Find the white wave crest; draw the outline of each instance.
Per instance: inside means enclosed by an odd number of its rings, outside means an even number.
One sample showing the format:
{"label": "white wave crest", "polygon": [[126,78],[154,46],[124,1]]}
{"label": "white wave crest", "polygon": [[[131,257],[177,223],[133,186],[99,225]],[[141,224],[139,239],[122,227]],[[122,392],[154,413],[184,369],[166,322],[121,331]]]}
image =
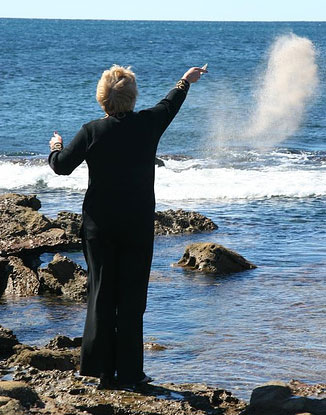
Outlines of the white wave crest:
{"label": "white wave crest", "polygon": [[[315,196],[326,196],[325,166],[315,169],[306,169],[302,166],[296,166],[295,161],[281,166],[266,167],[259,169],[244,169],[229,167],[214,167],[206,168],[203,160],[193,160],[186,161],[166,161],[167,167],[157,168],[155,189],[158,202],[197,200],[237,200],[246,199],[251,200],[275,197],[301,198]],[[65,189],[69,191],[86,191],[88,177],[86,164],[82,164],[69,176],[56,176],[48,166],[21,165],[16,163],[2,162],[0,166],[0,190],[5,191],[18,191],[23,188],[34,187],[42,189],[46,186],[51,189]]]}

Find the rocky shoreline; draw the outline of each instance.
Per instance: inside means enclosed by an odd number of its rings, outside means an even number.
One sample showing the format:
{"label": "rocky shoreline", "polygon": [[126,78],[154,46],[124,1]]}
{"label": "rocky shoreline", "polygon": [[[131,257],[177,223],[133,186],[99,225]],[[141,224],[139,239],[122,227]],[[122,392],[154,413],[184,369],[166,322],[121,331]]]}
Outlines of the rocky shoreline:
{"label": "rocky shoreline", "polygon": [[[38,212],[41,207],[41,202],[35,195],[9,194],[0,195],[0,257],[7,257],[11,255],[19,256],[38,255],[44,252],[53,252],[61,250],[81,249],[81,244],[80,231],[82,219],[80,214],[63,211],[58,213],[57,218],[53,220]],[[180,209],[175,211],[171,210],[155,213],[155,235],[163,235],[189,233],[211,231],[217,229],[217,225],[213,223],[210,219],[196,212],[190,212]]]}
{"label": "rocky shoreline", "polygon": [[[0,200],[0,295],[30,296],[46,294],[59,295],[75,301],[86,301],[86,271],[69,259],[58,252],[82,249],[82,242],[80,236],[82,221],[81,215],[73,212],[59,212],[56,219],[51,219],[40,213],[41,201],[34,195],[10,194],[2,194]],[[183,256],[176,265],[196,271],[224,275],[255,268],[257,267],[235,252],[215,243],[198,243],[188,245]],[[186,234],[202,232],[210,232],[217,229],[217,225],[210,219],[196,212],[191,212],[180,209],[155,212],[155,236]],[[56,253],[46,268],[41,268],[40,255],[45,252]]]}
{"label": "rocky shoreline", "polygon": [[[88,414],[100,415],[105,414],[129,415],[144,414],[176,414],[181,415],[200,414],[233,415],[245,413],[250,407],[247,403],[233,396],[231,392],[201,384],[153,384],[131,390],[118,388],[110,390],[99,390],[97,379],[79,376],[78,372],[81,338],[70,339],[59,335],[42,348],[21,344],[11,331],[0,326],[0,415],[55,414],[75,415]],[[57,252],[81,249],[80,229],[81,225],[81,215],[69,212],[59,212],[56,219],[51,219],[38,212],[42,205],[35,195],[5,194],[0,196],[0,295],[30,296],[47,294],[65,297],[75,301],[86,301],[86,271],[73,261]],[[214,243],[190,244],[178,265],[195,271],[214,273],[221,275],[256,268],[253,264],[234,252]],[[196,212],[187,212],[180,209],[175,211],[155,212],[155,234],[159,236],[211,231],[218,228],[210,219]],[[40,254],[51,251],[56,254],[46,267],[41,267]],[[166,347],[155,343],[145,343],[145,348],[154,352],[164,351]]]}
{"label": "rocky shoreline", "polygon": [[[0,415],[80,415],[84,414],[103,415],[111,414],[122,415],[203,415],[290,415],[301,414],[322,415],[326,414],[326,384],[309,385],[293,380],[286,384],[279,382],[270,383],[254,389],[249,403],[237,398],[230,391],[202,384],[151,384],[133,388],[124,388],[100,389],[98,379],[82,376],[78,374],[81,338],[70,339],[64,336],[58,336],[43,347],[39,348],[21,344],[11,330],[0,327]],[[160,346],[149,343],[144,347],[161,352]]]}

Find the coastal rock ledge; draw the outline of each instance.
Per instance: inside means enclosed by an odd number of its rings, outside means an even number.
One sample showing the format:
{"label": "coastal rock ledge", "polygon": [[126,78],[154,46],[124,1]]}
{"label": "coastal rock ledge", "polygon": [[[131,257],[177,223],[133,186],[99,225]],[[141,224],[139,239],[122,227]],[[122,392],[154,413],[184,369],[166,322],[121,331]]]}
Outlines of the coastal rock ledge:
{"label": "coastal rock ledge", "polygon": [[223,275],[240,272],[246,270],[258,267],[237,253],[221,245],[214,243],[193,243],[186,247],[184,255],[175,265],[183,267],[188,269],[211,273],[218,275]]}
{"label": "coastal rock ledge", "polygon": [[0,256],[5,257],[11,255],[21,256],[39,254],[43,252],[53,251],[55,249],[68,249],[79,248],[81,244],[79,239],[66,234],[65,230],[57,226],[55,222],[38,212],[41,206],[40,202],[34,195],[8,194],[0,195]]}
{"label": "coastal rock ledge", "polygon": [[[70,339],[64,336],[58,336],[41,348],[20,344],[15,335],[11,331],[0,326],[0,415],[110,415],[245,415],[293,415],[297,414],[314,415],[326,415],[326,384],[308,385],[293,379],[287,384],[280,382],[273,382],[260,386],[253,390],[249,404],[239,399],[226,390],[201,384],[151,384],[136,388],[120,388],[116,387],[106,390],[98,388],[98,379],[78,375],[81,338]],[[4,345],[7,353],[3,353]]]}
{"label": "coastal rock ledge", "polygon": [[[0,257],[7,257],[11,255],[23,257],[32,255],[37,256],[44,252],[50,252],[63,250],[80,249],[82,248],[80,233],[82,218],[80,214],[70,212],[62,211],[58,213],[57,218],[53,220],[38,212],[41,206],[41,202],[37,199],[35,195],[28,195],[10,193],[0,195]],[[210,231],[217,229],[217,226],[208,218],[196,212],[191,212],[180,209],[175,211],[173,210],[161,211],[155,212],[155,235],[160,235],[177,234]],[[3,265],[4,264],[0,264],[0,270]]]}

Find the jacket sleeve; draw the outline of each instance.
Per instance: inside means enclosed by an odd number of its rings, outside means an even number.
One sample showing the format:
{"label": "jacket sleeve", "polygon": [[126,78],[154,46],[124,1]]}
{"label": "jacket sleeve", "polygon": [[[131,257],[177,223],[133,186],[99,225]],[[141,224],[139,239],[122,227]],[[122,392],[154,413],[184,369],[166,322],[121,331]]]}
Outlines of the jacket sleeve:
{"label": "jacket sleeve", "polygon": [[48,158],[49,165],[53,169],[56,174],[61,175],[67,175],[71,174],[73,170],[81,164],[85,159],[88,147],[88,135],[85,127],[83,126],[70,143],[60,151],[58,150],[51,152]]}
{"label": "jacket sleeve", "polygon": [[185,99],[189,88],[190,87],[183,89],[176,87],[170,91],[166,97],[153,107],[146,110],[139,112],[142,113],[146,113],[154,135],[159,141],[159,139],[177,114]]}

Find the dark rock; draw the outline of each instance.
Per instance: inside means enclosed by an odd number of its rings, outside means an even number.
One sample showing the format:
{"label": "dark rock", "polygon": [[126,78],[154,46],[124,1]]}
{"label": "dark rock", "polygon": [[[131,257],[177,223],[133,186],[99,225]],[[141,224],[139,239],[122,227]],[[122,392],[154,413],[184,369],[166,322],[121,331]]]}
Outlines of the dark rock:
{"label": "dark rock", "polygon": [[4,206],[4,205],[13,203],[14,205],[31,208],[32,210],[36,211],[40,209],[41,207],[41,202],[37,199],[36,195],[27,195],[11,193],[7,193],[7,194],[0,195],[0,205]]}
{"label": "dark rock", "polygon": [[144,349],[150,351],[163,351],[168,349],[168,347],[157,343],[151,342],[147,342],[145,343],[144,344]]}
{"label": "dark rock", "polygon": [[165,165],[164,161],[157,157],[155,159],[155,165],[157,165],[159,167],[165,167]]}
{"label": "dark rock", "polygon": [[180,209],[175,211],[170,209],[166,211],[157,211],[155,214],[155,235],[179,234],[184,233],[193,233],[207,231],[211,231],[217,229],[217,225],[212,222],[212,220],[196,212],[191,212]]}
{"label": "dark rock", "polygon": [[5,290],[7,286],[7,279],[8,281],[7,272],[7,266],[9,262],[8,258],[0,257],[0,297]]}
{"label": "dark rock", "polygon": [[233,273],[255,268],[257,267],[235,252],[215,243],[194,243],[187,246],[183,256],[176,265],[190,269],[222,275]]}
{"label": "dark rock", "polygon": [[49,219],[37,211],[41,205],[38,199],[33,195],[4,194],[0,196],[0,209],[1,213],[0,220],[0,256],[16,255],[37,254],[59,248],[65,249],[81,247],[81,243],[69,237],[63,229],[59,228]]}
{"label": "dark rock", "polygon": [[[217,227],[210,219],[196,212],[190,212],[180,209],[175,211],[173,210],[161,211],[155,212],[155,235],[161,235],[199,232],[215,230]],[[58,213],[57,218],[53,223],[64,230],[69,237],[78,239],[80,235],[80,230],[82,222],[82,216],[79,214],[63,211]]]}
{"label": "dark rock", "polygon": [[193,158],[192,156],[181,154],[167,154],[165,155],[161,155],[160,158],[162,158],[164,160],[170,160],[183,161],[192,160]]}
{"label": "dark rock", "polygon": [[256,415],[260,414],[269,415],[293,415],[301,413],[309,413],[315,415],[326,415],[326,399],[313,399],[304,397],[294,396],[289,385],[280,383],[275,384],[267,384],[253,390],[251,397],[249,407],[241,415]]}
{"label": "dark rock", "polygon": [[39,269],[39,276],[41,287],[41,292],[49,292],[58,295],[63,295],[71,299],[79,301],[86,299],[87,291],[87,272],[68,258],[59,254],[56,254],[53,259],[48,265],[47,268]]}
{"label": "dark rock", "polygon": [[[30,296],[38,294],[40,284],[38,279],[36,273],[29,268],[25,266],[21,258],[15,257],[8,257],[6,265],[2,271],[0,276],[1,282],[1,286],[4,290],[4,294],[16,295],[21,297],[24,296]],[[0,294],[3,293],[1,290]]]}
{"label": "dark rock", "polygon": [[48,343],[45,347],[51,349],[55,349],[74,348],[81,347],[82,339],[83,338],[79,337],[72,339],[66,336],[58,335]]}
{"label": "dark rock", "polygon": [[53,223],[58,227],[64,230],[67,235],[72,238],[76,238],[76,242],[80,240],[80,234],[82,223],[82,215],[80,214],[75,213],[66,211],[62,211],[57,214],[57,218]]}
{"label": "dark rock", "polygon": [[12,331],[1,326],[0,327],[0,358],[8,357],[14,353],[14,346],[19,344],[19,343],[16,336],[14,335]]}
{"label": "dark rock", "polygon": [[24,349],[17,354],[12,356],[7,362],[12,366],[20,365],[27,366],[31,366],[42,371],[53,370],[55,369],[61,371],[76,370],[79,364],[79,350],[53,350],[44,348],[31,350],[29,349]]}
{"label": "dark rock", "polygon": [[12,398],[17,400],[25,407],[29,407],[35,404],[39,399],[37,394],[30,386],[23,382],[11,381],[0,381],[0,396]]}

